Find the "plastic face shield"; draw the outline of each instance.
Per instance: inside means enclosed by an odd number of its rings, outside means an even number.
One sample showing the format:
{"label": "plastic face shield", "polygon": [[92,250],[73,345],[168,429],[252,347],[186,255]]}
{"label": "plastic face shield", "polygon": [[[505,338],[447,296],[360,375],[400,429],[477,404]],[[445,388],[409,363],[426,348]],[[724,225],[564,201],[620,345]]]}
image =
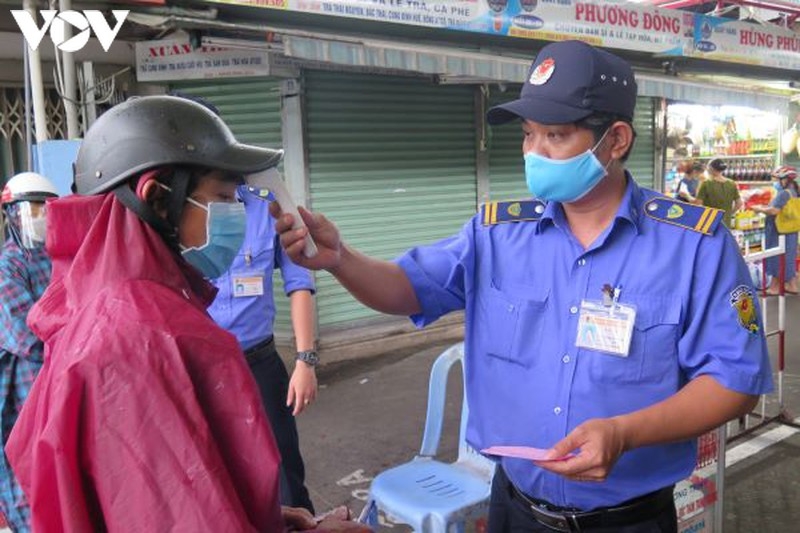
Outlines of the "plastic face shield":
{"label": "plastic face shield", "polygon": [[44,203],[27,201],[22,201],[17,204],[19,221],[20,239],[22,246],[28,249],[40,247],[44,245],[46,232],[46,207]]}

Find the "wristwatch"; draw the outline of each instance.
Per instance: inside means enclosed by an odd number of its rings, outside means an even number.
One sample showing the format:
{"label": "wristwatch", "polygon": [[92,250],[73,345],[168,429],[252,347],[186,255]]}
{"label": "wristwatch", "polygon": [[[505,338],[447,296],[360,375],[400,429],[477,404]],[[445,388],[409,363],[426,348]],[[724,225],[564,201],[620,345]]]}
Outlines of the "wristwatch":
{"label": "wristwatch", "polygon": [[319,362],[319,357],[316,350],[305,350],[297,352],[296,360],[301,361],[307,364],[312,367],[316,367]]}

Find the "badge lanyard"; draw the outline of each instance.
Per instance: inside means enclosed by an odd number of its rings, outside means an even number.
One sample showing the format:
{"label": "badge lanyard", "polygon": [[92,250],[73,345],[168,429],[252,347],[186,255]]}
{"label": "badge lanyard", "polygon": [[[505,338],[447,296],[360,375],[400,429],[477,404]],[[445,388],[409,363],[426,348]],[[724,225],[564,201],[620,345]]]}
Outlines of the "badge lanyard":
{"label": "badge lanyard", "polygon": [[624,357],[628,357],[636,314],[636,306],[619,302],[623,287],[619,282],[621,271],[628,259],[635,241],[635,236],[629,245],[622,262],[614,284],[605,284],[601,290],[602,294],[602,301],[585,299],[581,301],[576,342],[577,347]]}

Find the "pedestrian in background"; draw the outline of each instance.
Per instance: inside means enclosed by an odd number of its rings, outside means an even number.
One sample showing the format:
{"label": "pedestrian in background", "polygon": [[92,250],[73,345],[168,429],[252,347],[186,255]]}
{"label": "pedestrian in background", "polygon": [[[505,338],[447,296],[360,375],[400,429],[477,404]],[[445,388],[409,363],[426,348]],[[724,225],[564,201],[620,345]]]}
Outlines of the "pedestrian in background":
{"label": "pedestrian in background", "polygon": [[701,183],[704,170],[704,165],[698,161],[690,160],[682,161],[681,168],[683,175],[677,187],[675,197],[680,200],[690,203],[700,204],[697,198],[697,192]]}
{"label": "pedestrian in background", "polygon": [[[57,189],[50,180],[36,173],[24,172],[11,178],[3,189],[0,202],[9,235],[0,251],[0,427],[3,450],[34,381],[43,363],[43,345],[26,324],[28,313],[44,292],[50,280],[51,262],[45,251],[46,199],[58,197]],[[11,529],[18,533],[30,531],[30,510],[4,452],[0,464],[0,507]]]}
{"label": "pedestrian in background", "polygon": [[[779,234],[776,224],[776,217],[791,199],[798,197],[796,180],[798,174],[793,166],[781,166],[772,171],[773,186],[776,192],[768,206],[753,206],[753,210],[766,214],[765,227],[765,244],[767,248],[778,246]],[[785,258],[784,289],[788,294],[798,294],[796,260],[797,256],[798,234],[794,232],[785,234]],[[771,279],[766,291],[768,295],[778,295],[780,291],[779,266],[780,257],[775,256],[766,258],[766,273]]]}
{"label": "pedestrian in background", "polygon": [[710,177],[702,182],[698,190],[697,199],[702,205],[722,210],[724,213],[723,222],[726,227],[730,228],[733,214],[741,208],[743,204],[736,183],[732,180],[724,176],[723,173],[727,168],[727,164],[721,158],[715,158],[708,163],[707,170]]}
{"label": "pedestrian in background", "polygon": [[[310,268],[325,268],[364,304],[383,312],[408,315],[421,327],[452,311],[466,310],[465,372],[470,411],[466,439],[478,451],[496,445],[521,445],[550,449],[544,461],[500,457],[492,487],[488,526],[491,533],[568,531],[646,533],[678,531],[672,488],[695,467],[698,436],[751,410],[760,395],[772,389],[772,376],[754,288],[736,242],[728,231],[718,229],[723,214],[717,209],[682,204],[639,186],[624,167],[635,137],[632,123],[637,91],[632,68],[620,58],[582,42],[564,41],[542,47],[528,74],[519,99],[489,110],[489,123],[522,122],[526,182],[534,201],[489,203],[455,235],[432,245],[414,247],[392,263],[368,257],[343,242],[334,224],[321,215],[300,210],[308,228],[291,229],[292,217],[272,204],[282,242],[293,261]],[[301,254],[308,234],[317,242],[318,254],[310,260]],[[580,335],[583,327],[596,327],[599,335]]]}
{"label": "pedestrian in background", "polygon": [[[313,280],[310,273],[292,262],[281,247],[274,226],[275,220],[269,215],[268,204],[275,198],[270,192],[240,185],[236,194],[244,206],[247,223],[244,242],[228,271],[211,281],[219,291],[208,311],[216,323],[235,335],[243,351],[256,382],[282,458],[280,474],[281,504],[293,507],[302,507],[314,514],[314,508],[305,484],[305,469],[299,446],[299,439],[295,417],[315,400],[317,392],[316,365],[319,359],[314,349]],[[273,331],[276,313],[273,291],[273,273],[276,268],[280,269],[285,294],[290,298],[290,311],[297,351],[293,372],[290,380],[285,364],[275,346]]]}

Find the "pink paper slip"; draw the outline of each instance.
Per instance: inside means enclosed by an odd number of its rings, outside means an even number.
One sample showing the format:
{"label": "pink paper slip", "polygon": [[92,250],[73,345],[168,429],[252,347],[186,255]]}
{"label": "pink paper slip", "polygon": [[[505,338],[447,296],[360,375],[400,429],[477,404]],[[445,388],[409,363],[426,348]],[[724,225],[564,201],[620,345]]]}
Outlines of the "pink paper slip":
{"label": "pink paper slip", "polygon": [[503,456],[521,458],[536,461],[562,461],[574,457],[575,454],[571,453],[561,457],[553,459],[545,459],[549,450],[545,449],[521,446],[494,446],[481,450],[482,453],[489,455]]}

